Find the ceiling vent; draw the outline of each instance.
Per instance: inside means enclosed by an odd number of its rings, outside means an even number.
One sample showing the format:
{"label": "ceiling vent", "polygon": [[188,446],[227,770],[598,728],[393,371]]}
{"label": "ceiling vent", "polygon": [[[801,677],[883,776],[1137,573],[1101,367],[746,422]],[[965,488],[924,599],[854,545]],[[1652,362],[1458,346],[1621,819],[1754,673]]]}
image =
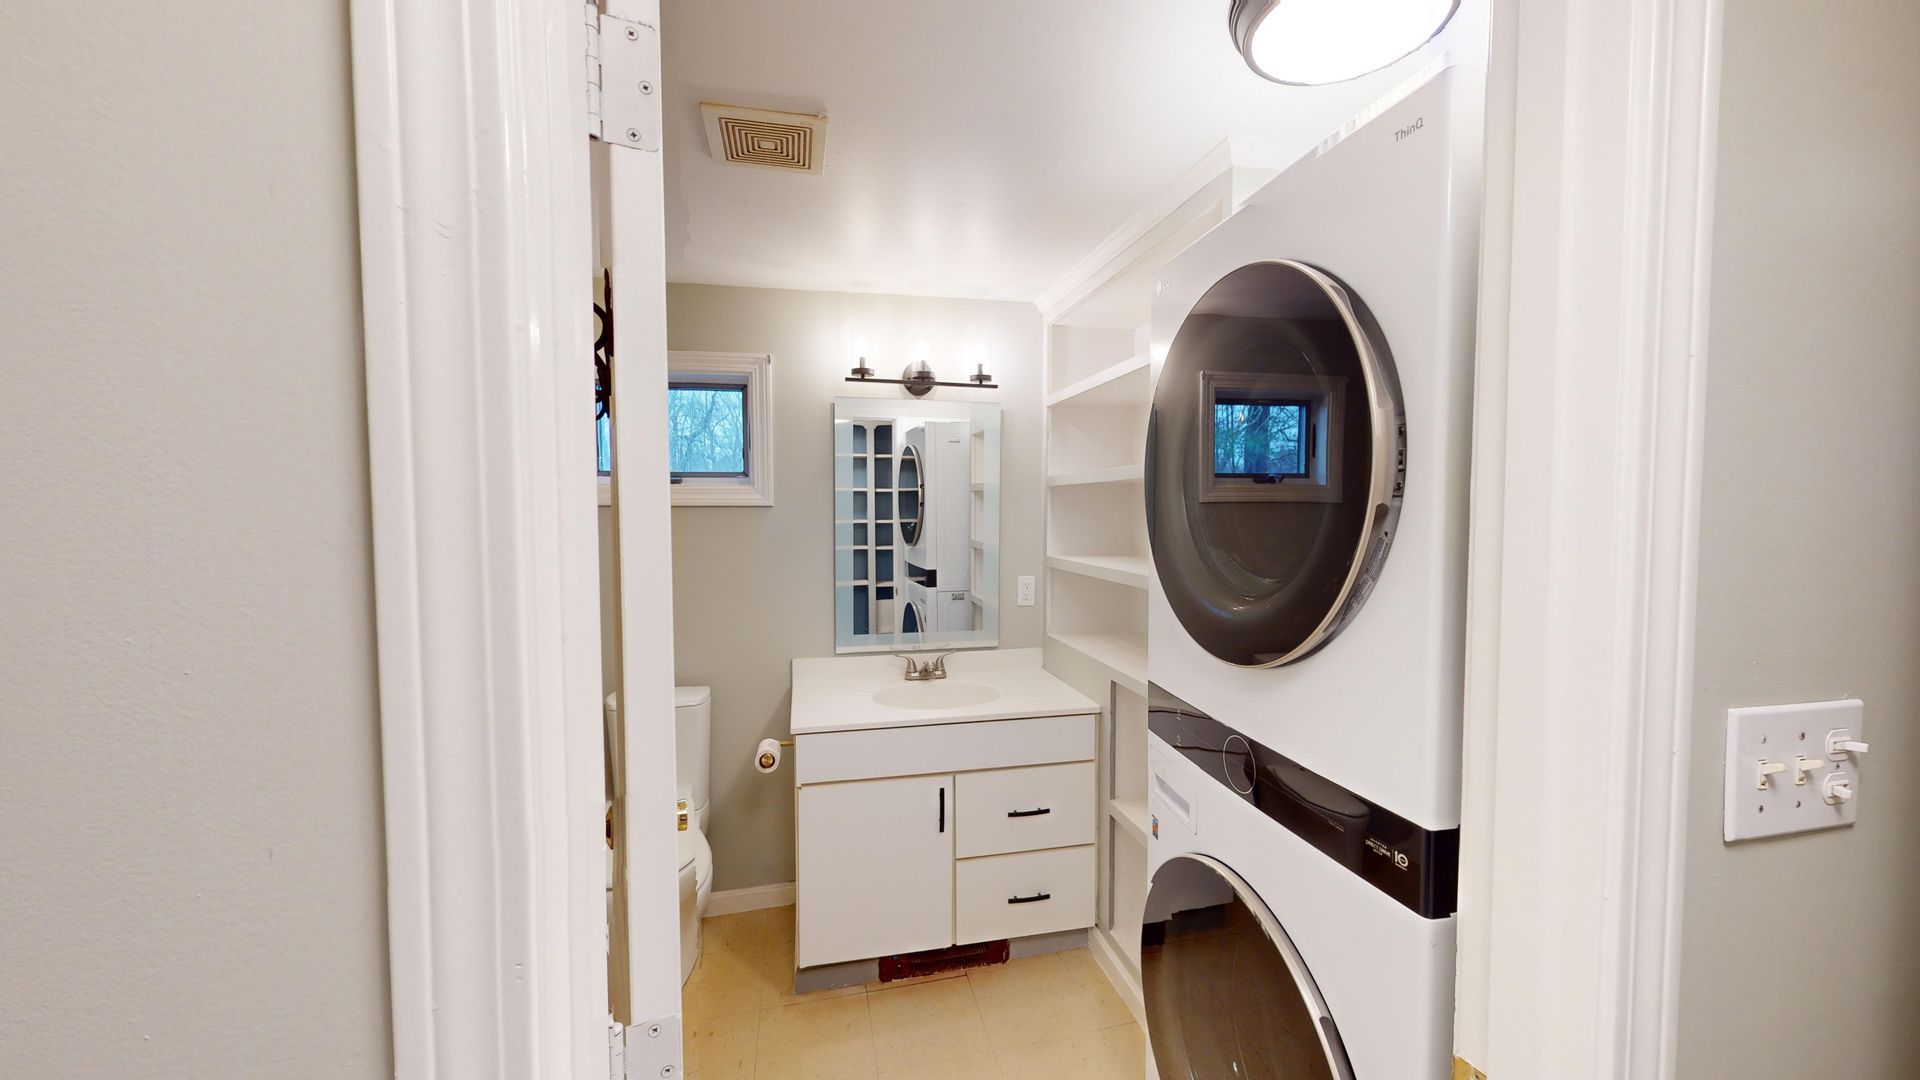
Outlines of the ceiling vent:
{"label": "ceiling vent", "polygon": [[702,102],[701,108],[710,150],[715,159],[728,164],[817,174],[823,170],[825,116],[763,110]]}

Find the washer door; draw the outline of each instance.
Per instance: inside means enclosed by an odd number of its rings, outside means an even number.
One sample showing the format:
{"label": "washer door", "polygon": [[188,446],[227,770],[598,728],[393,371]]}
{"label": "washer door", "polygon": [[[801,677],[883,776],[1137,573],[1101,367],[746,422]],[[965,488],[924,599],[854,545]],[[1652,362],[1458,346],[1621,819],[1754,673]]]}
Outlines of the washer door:
{"label": "washer door", "polygon": [[1247,265],[1225,276],[1202,296],[1175,335],[1155,391],[1146,456],[1147,517],[1154,564],[1167,600],[1189,635],[1212,655],[1235,665],[1266,668],[1303,659],[1330,641],[1360,609],[1383,565],[1400,507],[1405,474],[1405,413],[1390,352],[1367,308],[1342,284],[1324,272],[1296,261]]}
{"label": "washer door", "polygon": [[1201,854],[1172,857],[1154,874],[1147,899],[1142,938],[1142,981],[1153,1062],[1161,1080],[1350,1080],[1354,1077],[1331,1015],[1293,943],[1249,885],[1223,863]]}

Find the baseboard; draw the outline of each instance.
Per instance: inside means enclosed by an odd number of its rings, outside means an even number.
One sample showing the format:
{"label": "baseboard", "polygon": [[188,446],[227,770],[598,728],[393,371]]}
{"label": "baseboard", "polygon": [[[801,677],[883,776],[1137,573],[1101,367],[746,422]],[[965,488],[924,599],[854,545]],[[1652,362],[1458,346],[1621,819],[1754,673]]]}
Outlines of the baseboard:
{"label": "baseboard", "polygon": [[713,892],[710,896],[705,915],[711,917],[793,905],[795,901],[796,891],[795,883],[784,883]]}
{"label": "baseboard", "polygon": [[1138,1024],[1145,1030],[1146,1022],[1142,989],[1127,960],[1110,934],[1103,929],[1096,927],[1088,931],[1088,945],[1090,954],[1127,1006]]}

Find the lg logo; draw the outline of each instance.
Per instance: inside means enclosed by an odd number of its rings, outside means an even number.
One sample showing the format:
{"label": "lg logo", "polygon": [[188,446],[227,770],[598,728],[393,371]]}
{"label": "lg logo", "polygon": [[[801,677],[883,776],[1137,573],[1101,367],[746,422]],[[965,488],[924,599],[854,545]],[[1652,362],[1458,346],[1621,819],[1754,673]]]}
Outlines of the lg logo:
{"label": "lg logo", "polygon": [[1424,128],[1424,118],[1416,118],[1411,124],[1396,130],[1394,136],[1396,142],[1401,141]]}

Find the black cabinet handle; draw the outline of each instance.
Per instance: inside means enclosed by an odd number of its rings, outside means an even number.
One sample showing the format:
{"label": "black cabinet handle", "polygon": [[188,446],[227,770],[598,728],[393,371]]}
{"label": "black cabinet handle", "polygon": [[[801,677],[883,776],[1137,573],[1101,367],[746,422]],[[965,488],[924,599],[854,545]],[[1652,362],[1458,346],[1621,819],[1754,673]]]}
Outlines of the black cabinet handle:
{"label": "black cabinet handle", "polygon": [[1031,810],[1017,811],[1010,811],[1006,814],[1008,818],[1022,818],[1046,815],[1051,814],[1051,809],[1042,807]]}
{"label": "black cabinet handle", "polygon": [[939,790],[939,826],[938,831],[943,834],[945,830],[946,812],[946,790],[943,785]]}
{"label": "black cabinet handle", "polygon": [[1007,904],[1024,904],[1045,901],[1051,899],[1051,893],[1042,892],[1034,895],[1025,897],[1017,896],[1009,898]]}

